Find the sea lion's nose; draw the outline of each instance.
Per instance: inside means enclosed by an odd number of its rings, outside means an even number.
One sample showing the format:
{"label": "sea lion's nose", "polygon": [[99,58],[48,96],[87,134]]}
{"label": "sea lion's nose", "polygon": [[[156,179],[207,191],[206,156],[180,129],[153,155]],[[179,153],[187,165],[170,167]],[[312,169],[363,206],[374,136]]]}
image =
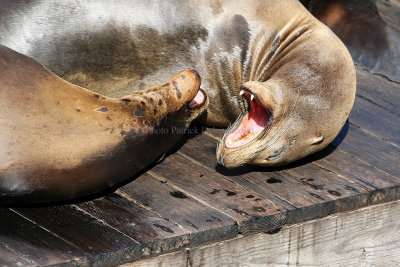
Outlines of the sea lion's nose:
{"label": "sea lion's nose", "polygon": [[174,90],[171,92],[175,95],[177,99],[183,102],[187,102],[195,97],[200,87],[201,81],[200,76],[196,70],[191,69],[187,69],[183,71],[182,71],[174,76],[171,80],[171,87],[172,85]]}

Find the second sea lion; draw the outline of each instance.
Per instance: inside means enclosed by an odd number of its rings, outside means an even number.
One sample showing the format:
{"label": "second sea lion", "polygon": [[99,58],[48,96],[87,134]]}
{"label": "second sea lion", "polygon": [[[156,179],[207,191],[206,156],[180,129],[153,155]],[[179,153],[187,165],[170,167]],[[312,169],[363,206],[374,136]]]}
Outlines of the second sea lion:
{"label": "second sea lion", "polygon": [[200,77],[195,70],[185,70],[175,75],[166,83],[119,98],[109,98],[69,83],[55,75],[32,59],[0,45],[0,203],[39,203],[66,200],[100,192],[130,178],[172,148],[179,140],[190,123],[195,118],[206,108],[208,101],[206,94],[200,89]]}

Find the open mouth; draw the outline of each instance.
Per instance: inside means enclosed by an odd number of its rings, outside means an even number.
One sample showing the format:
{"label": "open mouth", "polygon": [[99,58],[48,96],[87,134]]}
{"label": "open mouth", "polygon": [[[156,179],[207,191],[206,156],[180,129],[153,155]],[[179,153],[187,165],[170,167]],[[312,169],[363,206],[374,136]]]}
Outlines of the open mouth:
{"label": "open mouth", "polygon": [[205,93],[202,89],[199,89],[195,97],[189,102],[188,106],[191,110],[192,109],[198,108],[204,105],[207,99],[207,97]]}
{"label": "open mouth", "polygon": [[257,96],[247,88],[242,88],[240,94],[247,101],[248,105],[248,110],[239,118],[240,122],[237,122],[236,125],[226,137],[225,142],[226,147],[230,148],[234,148],[242,146],[252,141],[258,137],[262,132],[268,128],[272,120],[272,115],[270,111],[262,105]]}

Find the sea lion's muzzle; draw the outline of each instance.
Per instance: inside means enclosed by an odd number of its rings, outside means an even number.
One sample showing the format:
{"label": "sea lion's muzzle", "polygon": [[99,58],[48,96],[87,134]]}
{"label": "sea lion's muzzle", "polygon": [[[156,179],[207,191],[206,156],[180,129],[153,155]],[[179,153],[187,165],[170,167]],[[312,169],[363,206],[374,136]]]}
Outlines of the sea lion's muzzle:
{"label": "sea lion's muzzle", "polygon": [[240,87],[239,95],[242,97],[245,109],[232,126],[227,131],[223,138],[221,139],[217,149],[217,155],[218,163],[228,168],[236,167],[253,161],[254,157],[258,154],[257,145],[254,144],[262,141],[270,130],[270,127],[276,119],[274,113],[279,111],[278,99],[274,95],[273,90],[266,89],[265,83],[253,82],[247,82]]}

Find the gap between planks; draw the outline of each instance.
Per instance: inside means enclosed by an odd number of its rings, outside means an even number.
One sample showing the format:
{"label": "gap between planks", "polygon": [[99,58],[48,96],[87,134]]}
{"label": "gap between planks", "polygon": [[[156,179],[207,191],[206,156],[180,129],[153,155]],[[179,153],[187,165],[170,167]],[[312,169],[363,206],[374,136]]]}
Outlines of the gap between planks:
{"label": "gap between planks", "polygon": [[397,144],[380,135],[362,127],[362,126],[359,125],[350,121],[349,120],[349,124],[368,134],[385,142],[400,149],[400,145]]}
{"label": "gap between planks", "polygon": [[[119,195],[134,203],[142,208],[143,208],[153,213],[163,219],[186,231],[190,233],[190,230],[185,227],[174,221],[172,221],[168,218],[164,216],[158,212],[147,206],[139,202],[129,195],[122,191],[122,190],[119,189],[115,192]],[[151,171],[146,172],[150,175],[151,175],[157,179],[154,175],[150,173]],[[176,188],[175,186],[172,187]]]}
{"label": "gap between planks", "polygon": [[[189,196],[195,200],[208,207],[220,213],[221,213],[230,218],[234,221],[236,225],[238,225],[238,221],[229,214],[228,214],[222,210],[215,207],[215,208],[211,206],[205,202],[200,198],[196,197],[195,194],[192,194],[186,190],[173,184],[174,183],[169,182],[168,184],[172,187],[184,193]],[[165,182],[167,179],[151,171],[148,171],[147,173],[158,180],[161,181]]]}
{"label": "gap between planks", "polygon": [[[71,206],[89,216],[94,219],[98,222],[99,222],[105,226],[106,226],[114,230],[124,236],[130,239],[139,245],[141,243],[130,236],[114,227],[109,224],[100,218],[95,216],[88,212],[76,205],[71,205]],[[105,201],[109,202],[106,200],[105,200]]]}
{"label": "gap between planks", "polygon": [[[183,153],[179,151],[176,153],[178,154],[185,158],[202,167],[212,172],[214,172],[216,171],[212,169],[202,163]],[[222,175],[224,180],[225,180],[233,184],[251,192],[257,195],[259,195],[259,193],[255,192],[249,188],[246,187],[229,179],[224,175]],[[279,195],[275,194],[273,195],[280,201],[281,201],[292,208],[297,208],[294,204],[289,202]],[[245,177],[242,177],[242,178],[250,183]],[[276,203],[279,204],[281,203]]]}
{"label": "gap between planks", "polygon": [[[183,153],[179,151],[176,153],[178,154],[185,158],[202,167],[212,172],[214,172],[216,171],[212,169],[202,163]],[[224,180],[225,180],[235,185],[245,189],[257,195],[261,195],[260,194],[246,187],[241,184],[229,179],[224,175],[222,175]],[[281,196],[271,191],[272,194],[280,201],[292,208],[295,209],[297,208],[294,204],[288,201]],[[245,178],[246,177],[241,176],[243,180],[248,181],[246,182],[252,183]],[[276,203],[279,204],[281,203]]]}
{"label": "gap between planks", "polygon": [[[54,233],[45,227],[39,224],[12,208],[8,209],[17,215],[21,217],[33,224],[60,240],[66,243],[75,248],[83,254],[87,256],[89,256],[83,250],[74,244],[60,236]],[[72,258],[71,260],[73,260]]]}

